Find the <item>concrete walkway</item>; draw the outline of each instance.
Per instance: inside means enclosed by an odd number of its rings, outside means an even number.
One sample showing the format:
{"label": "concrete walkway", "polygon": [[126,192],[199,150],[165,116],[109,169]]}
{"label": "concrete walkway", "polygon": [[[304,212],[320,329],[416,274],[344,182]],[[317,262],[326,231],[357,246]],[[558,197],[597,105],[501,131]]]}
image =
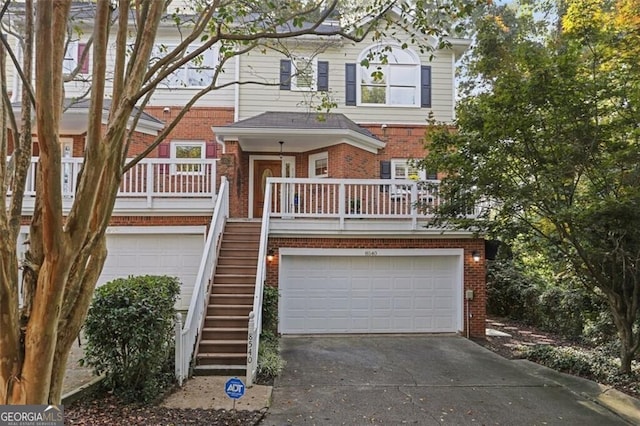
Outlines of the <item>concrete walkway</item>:
{"label": "concrete walkway", "polygon": [[[275,382],[271,406],[263,424],[267,425],[304,424],[322,425],[363,424],[477,425],[482,424],[521,425],[616,425],[633,424],[631,419],[625,418],[599,401],[601,392],[592,388],[593,382],[567,380],[562,375],[548,376],[544,368],[527,363],[507,360],[466,339],[455,336],[354,336],[350,337],[290,337],[282,339],[282,353],[287,363],[284,373]],[[633,414],[634,406],[624,403],[625,407]]]}

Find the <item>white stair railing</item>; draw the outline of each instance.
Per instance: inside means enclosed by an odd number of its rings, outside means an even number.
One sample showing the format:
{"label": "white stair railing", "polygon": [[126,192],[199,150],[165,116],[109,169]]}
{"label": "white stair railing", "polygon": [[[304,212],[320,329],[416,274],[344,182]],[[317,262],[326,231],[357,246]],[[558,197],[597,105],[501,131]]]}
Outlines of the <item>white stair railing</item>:
{"label": "white stair railing", "polygon": [[183,325],[182,315],[178,313],[175,328],[175,374],[180,386],[189,375],[191,361],[193,357],[208,303],[208,297],[212,274],[216,267],[221,240],[226,221],[229,216],[229,185],[224,175],[221,179],[220,190],[218,194],[199,269],[186,318]]}
{"label": "white stair railing", "polygon": [[260,341],[260,336],[262,329],[262,313],[263,293],[266,276],[266,260],[269,229],[269,222],[272,199],[272,178],[268,178],[266,183],[263,212],[262,219],[256,278],[252,311],[249,316],[248,326],[247,355],[246,386],[252,386],[257,373],[258,363],[258,352]]}

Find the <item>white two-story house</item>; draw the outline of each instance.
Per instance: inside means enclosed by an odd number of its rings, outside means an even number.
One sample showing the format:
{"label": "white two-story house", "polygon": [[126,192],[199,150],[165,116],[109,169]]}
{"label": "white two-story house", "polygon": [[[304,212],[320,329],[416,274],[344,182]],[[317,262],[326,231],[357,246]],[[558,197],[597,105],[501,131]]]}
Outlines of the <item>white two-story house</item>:
{"label": "white two-story house", "polygon": [[[125,175],[108,232],[109,255],[99,282],[134,274],[166,274],[180,277],[183,287],[178,308],[186,313],[184,329],[178,337],[178,376],[184,377],[192,360],[198,369],[248,369],[248,377],[255,368],[263,285],[279,287],[279,332],[284,334],[369,333],[458,333],[478,337],[485,335],[485,291],[484,240],[469,232],[429,227],[429,207],[438,205],[438,171],[418,170],[409,160],[425,157],[425,134],[429,131],[428,118],[452,124],[454,118],[456,62],[470,44],[467,40],[452,39],[450,48],[421,54],[418,48],[403,48],[393,41],[355,43],[337,36],[308,36],[281,42],[285,49],[266,46],[230,60],[218,83],[254,82],[227,86],[201,98],[166,139],[149,157]],[[214,47],[197,62],[189,63],[167,79],[157,90],[137,126],[131,156],[140,153],[189,100],[195,92],[210,83],[219,58]],[[72,202],[77,171],[82,161],[88,104],[79,101],[66,110],[62,121],[63,185],[67,202]],[[180,42],[179,34],[169,24],[159,32],[158,53]],[[81,37],[70,44],[65,66],[74,70],[85,46]],[[86,91],[88,82],[68,83],[65,95],[70,98]],[[27,221],[33,204],[25,203],[24,217]],[[377,53],[385,50],[387,59],[376,61]],[[92,63],[88,60],[81,69],[88,74]],[[370,57],[368,68],[360,64]]]}

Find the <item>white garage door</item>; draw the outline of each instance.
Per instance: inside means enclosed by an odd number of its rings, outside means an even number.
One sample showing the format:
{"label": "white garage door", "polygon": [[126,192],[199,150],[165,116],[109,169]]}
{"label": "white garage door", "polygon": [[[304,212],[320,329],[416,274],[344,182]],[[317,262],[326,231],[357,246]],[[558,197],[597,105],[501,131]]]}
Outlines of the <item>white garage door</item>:
{"label": "white garage door", "polygon": [[107,240],[108,255],[98,285],[105,283],[115,278],[126,277],[130,275],[166,275],[178,277],[182,283],[181,295],[177,305],[177,309],[188,309],[204,246],[204,235],[168,234],[108,234]]}
{"label": "white garage door", "polygon": [[280,291],[280,332],[289,334],[328,333],[387,333],[410,332],[454,332],[459,329],[461,297],[461,286],[458,269],[459,256],[379,256],[373,257],[351,256],[286,256],[281,257]]}

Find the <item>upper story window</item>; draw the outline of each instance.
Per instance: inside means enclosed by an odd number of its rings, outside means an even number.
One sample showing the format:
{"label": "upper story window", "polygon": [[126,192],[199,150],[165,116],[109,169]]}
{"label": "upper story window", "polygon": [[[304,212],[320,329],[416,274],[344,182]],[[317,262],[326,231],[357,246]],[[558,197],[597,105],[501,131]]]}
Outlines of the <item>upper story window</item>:
{"label": "upper story window", "polygon": [[396,45],[377,45],[363,50],[358,59],[358,64],[346,63],[345,74],[345,105],[417,107],[431,107],[431,67],[422,65],[418,56],[409,48],[404,49]]}
{"label": "upper story window", "polygon": [[321,152],[323,153],[313,154],[309,156],[309,177],[311,178],[328,177],[328,152]]}
{"label": "upper story window", "polygon": [[310,58],[296,58],[292,60],[293,70],[294,73],[292,77],[291,86],[291,90],[312,91],[317,90],[317,60]]}
{"label": "upper story window", "polygon": [[[63,62],[63,71],[65,74],[69,74],[75,71],[78,66],[79,61],[82,59],[86,44],[78,41],[70,41],[67,46]],[[82,65],[79,70],[80,73],[85,74],[89,72],[89,55],[87,54],[84,58]]]}
{"label": "upper story window", "polygon": [[[217,63],[217,48],[212,47],[206,50],[178,69],[164,79],[161,84],[170,88],[201,88],[206,87],[213,83],[214,74]],[[161,57],[166,53],[176,48],[176,45],[168,45],[165,44],[157,46],[155,54]],[[188,55],[201,46],[189,46],[184,55]]]}
{"label": "upper story window", "polygon": [[437,173],[427,171],[423,169],[419,169],[416,165],[414,161],[407,159],[393,159],[391,162],[391,179],[408,179],[416,181],[433,180],[437,179]]}
{"label": "upper story window", "polygon": [[279,77],[280,83],[280,90],[305,91],[327,91],[329,84],[329,63],[326,61],[320,61],[316,58],[300,57],[293,57],[289,59],[282,59],[280,62],[280,73]]}
{"label": "upper story window", "polygon": [[420,61],[412,51],[393,46],[386,47],[376,46],[363,51],[360,57],[359,78],[359,104],[375,104],[413,106],[420,106]]}

